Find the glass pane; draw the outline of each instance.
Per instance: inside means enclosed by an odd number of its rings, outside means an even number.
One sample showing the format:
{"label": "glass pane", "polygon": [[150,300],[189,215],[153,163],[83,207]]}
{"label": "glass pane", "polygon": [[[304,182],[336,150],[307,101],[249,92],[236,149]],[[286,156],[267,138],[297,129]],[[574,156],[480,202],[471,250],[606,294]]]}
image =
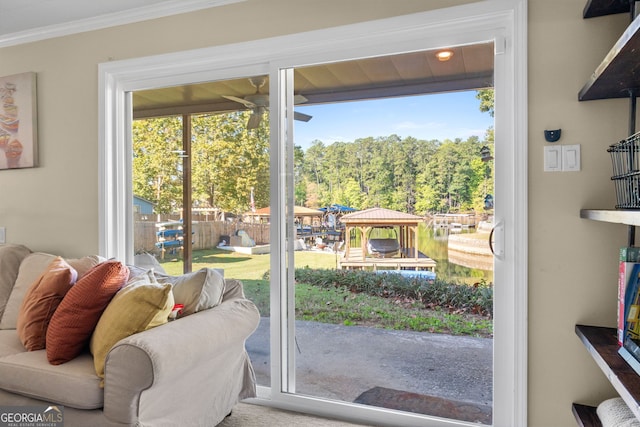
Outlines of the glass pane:
{"label": "glass pane", "polygon": [[155,253],[162,262],[172,260],[178,262],[182,260],[183,244],[182,220],[183,214],[183,124],[181,116],[170,116],[141,120],[134,120],[133,125],[133,173],[134,253]]}
{"label": "glass pane", "polygon": [[[186,107],[196,110],[191,104],[206,97],[212,102],[205,106],[206,113],[194,113],[186,116],[190,122],[190,146],[186,151],[182,145],[183,125],[181,116],[152,117],[134,120],[134,154],[133,173],[135,206],[140,205],[136,213],[134,245],[136,253],[145,252],[154,254],[168,275],[181,275],[185,267],[184,246],[190,240],[184,236],[183,185],[188,179],[189,196],[192,222],[191,247],[191,272],[206,268],[222,269],[225,279],[239,279],[243,284],[245,295],[256,304],[261,314],[259,330],[250,338],[246,345],[256,372],[258,385],[270,386],[269,297],[269,177],[269,122],[264,108],[251,108],[238,101],[228,100],[227,95],[242,100],[242,96],[256,95],[256,88],[250,78],[205,83],[176,88],[155,89],[134,94],[134,117],[136,102],[140,105],[160,103],[167,99],[175,103],[175,96],[184,96],[183,105],[176,107],[177,112]],[[190,151],[190,167],[183,167],[183,158]]]}
{"label": "glass pane", "polygon": [[[432,51],[317,65],[295,69],[295,96],[306,101],[295,106],[297,111],[312,119],[295,122],[294,146],[294,227],[297,234],[295,257],[295,316],[295,393],[487,424],[492,424],[493,350],[492,335],[493,260],[488,243],[493,213],[493,164],[482,148],[493,152],[493,111],[482,112],[478,88],[492,109],[492,88],[485,86],[466,87],[461,75],[460,91],[450,92],[456,85],[448,81],[446,93],[427,93],[439,84],[432,79],[444,65]],[[492,74],[493,53],[492,44],[454,48],[448,67],[488,64]],[[331,93],[314,94],[322,82],[320,75],[333,85]],[[455,124],[441,134],[445,119]],[[485,55],[484,59],[472,62],[473,55]]]}

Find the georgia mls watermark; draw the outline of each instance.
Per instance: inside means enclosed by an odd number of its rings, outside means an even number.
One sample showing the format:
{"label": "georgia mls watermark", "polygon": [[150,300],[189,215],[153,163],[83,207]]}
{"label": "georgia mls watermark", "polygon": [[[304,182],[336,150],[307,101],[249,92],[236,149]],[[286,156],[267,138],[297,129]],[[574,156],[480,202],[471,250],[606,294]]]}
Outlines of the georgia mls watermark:
{"label": "georgia mls watermark", "polygon": [[50,406],[42,405],[40,406],[0,406],[0,427],[64,427],[64,406]]}

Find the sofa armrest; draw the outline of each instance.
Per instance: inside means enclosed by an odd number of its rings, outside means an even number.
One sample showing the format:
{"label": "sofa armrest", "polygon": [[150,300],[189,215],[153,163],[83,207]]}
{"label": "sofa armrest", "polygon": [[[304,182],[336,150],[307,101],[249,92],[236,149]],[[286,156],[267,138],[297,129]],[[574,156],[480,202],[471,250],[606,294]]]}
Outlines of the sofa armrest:
{"label": "sofa armrest", "polygon": [[105,367],[105,384],[104,413],[111,420],[127,424],[152,425],[216,425],[239,399],[255,396],[255,378],[245,348],[245,341],[256,329],[260,319],[259,312],[252,302],[243,298],[229,298],[216,307],[196,313],[124,339],[115,345],[108,354]]}

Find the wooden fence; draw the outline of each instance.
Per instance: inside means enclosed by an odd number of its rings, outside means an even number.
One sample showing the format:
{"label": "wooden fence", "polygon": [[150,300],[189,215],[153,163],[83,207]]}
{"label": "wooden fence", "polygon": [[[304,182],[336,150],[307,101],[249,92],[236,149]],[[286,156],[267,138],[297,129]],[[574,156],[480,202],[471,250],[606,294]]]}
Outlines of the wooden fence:
{"label": "wooden fence", "polygon": [[[234,221],[199,221],[193,223],[192,246],[194,250],[210,249],[218,246],[223,237],[229,242],[229,237],[235,235],[238,230],[243,230],[258,244],[265,244],[269,242],[269,236],[270,228],[269,224],[260,224],[246,223]],[[136,253],[147,252],[152,253],[158,251],[155,245],[158,241],[155,233],[159,230],[154,221],[136,221],[134,228],[134,247]]]}

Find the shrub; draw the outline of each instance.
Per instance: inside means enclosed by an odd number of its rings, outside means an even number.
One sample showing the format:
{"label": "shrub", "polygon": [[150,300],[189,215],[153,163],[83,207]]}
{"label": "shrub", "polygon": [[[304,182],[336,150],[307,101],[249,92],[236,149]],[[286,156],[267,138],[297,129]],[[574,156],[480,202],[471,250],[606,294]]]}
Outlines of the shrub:
{"label": "shrub", "polygon": [[303,283],[324,288],[345,288],[353,292],[401,300],[418,300],[427,308],[438,308],[460,313],[471,313],[491,317],[493,310],[493,285],[483,280],[473,285],[450,282],[439,279],[432,281],[422,278],[409,278],[394,274],[377,274],[373,272],[357,270],[342,270],[298,268],[295,272],[296,282]]}

